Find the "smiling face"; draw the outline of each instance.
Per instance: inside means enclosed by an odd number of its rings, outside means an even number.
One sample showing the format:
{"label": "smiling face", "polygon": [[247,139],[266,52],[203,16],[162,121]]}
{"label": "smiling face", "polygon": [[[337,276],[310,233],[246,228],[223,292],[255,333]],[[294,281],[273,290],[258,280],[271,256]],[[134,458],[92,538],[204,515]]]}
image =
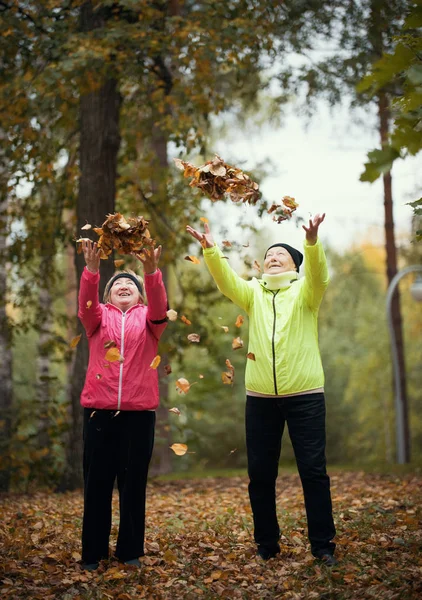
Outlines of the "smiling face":
{"label": "smiling face", "polygon": [[129,278],[121,277],[115,281],[110,290],[110,295],[109,302],[124,312],[133,306],[135,306],[141,300],[141,296],[137,287],[133,281]]}
{"label": "smiling face", "polygon": [[296,271],[296,267],[292,257],[288,251],[284,248],[280,246],[278,246],[269,249],[266,256],[264,260],[264,273],[273,274],[277,274],[289,271]]}

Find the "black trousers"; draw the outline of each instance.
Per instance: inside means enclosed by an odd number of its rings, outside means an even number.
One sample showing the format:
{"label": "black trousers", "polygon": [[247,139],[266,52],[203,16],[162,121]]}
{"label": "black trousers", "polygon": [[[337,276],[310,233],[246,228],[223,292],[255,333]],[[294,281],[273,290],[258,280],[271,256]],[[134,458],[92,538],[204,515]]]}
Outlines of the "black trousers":
{"label": "black trousers", "polygon": [[112,494],[116,477],[119,491],[120,520],[116,551],[116,555],[122,562],[144,555],[144,549],[146,486],[148,470],[154,443],[155,411],[121,411],[97,410],[84,408],[84,454],[83,461],[84,483],[84,508],[82,538],[82,560],[86,563],[94,563],[109,557],[109,539],[112,521]]}
{"label": "black trousers", "polygon": [[335,545],[331,540],[335,536],[330,489],[330,481],[326,471],[325,444],[325,399],[323,393],[313,393],[306,395],[281,399],[262,398],[247,396],[246,409],[246,436],[249,479],[249,493],[254,522],[254,536],[257,544],[272,547],[278,543],[280,532],[276,511],[276,483],[283,431],[286,421],[294,452],[303,489],[308,525],[308,534],[312,552],[316,557],[326,551],[334,552]]}

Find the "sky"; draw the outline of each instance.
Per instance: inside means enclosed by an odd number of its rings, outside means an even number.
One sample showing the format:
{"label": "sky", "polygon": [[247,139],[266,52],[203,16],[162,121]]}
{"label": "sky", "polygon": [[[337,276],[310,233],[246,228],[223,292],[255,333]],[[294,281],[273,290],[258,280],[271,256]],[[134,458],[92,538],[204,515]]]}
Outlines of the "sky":
{"label": "sky", "polygon": [[[212,150],[216,152],[226,161],[250,173],[260,163],[270,160],[276,167],[275,171],[261,183],[261,190],[265,199],[271,202],[279,202],[284,195],[293,196],[300,205],[295,214],[307,220],[310,214],[325,212],[326,218],[320,229],[321,239],[340,252],[366,241],[370,241],[380,245],[384,244],[383,221],[384,217],[382,180],[371,184],[358,181],[368,152],[379,146],[377,132],[373,126],[375,119],[369,115],[366,123],[362,125],[352,125],[352,120],[345,107],[332,113],[322,104],[318,113],[307,125],[304,118],[291,111],[285,116],[280,126],[270,125],[260,128],[253,125],[247,133],[234,132],[233,128],[229,128],[229,134],[219,138]],[[419,198],[421,194],[422,156],[396,161],[393,170],[393,186],[394,216],[398,241],[411,239],[412,208],[405,203]],[[246,219],[250,219],[260,225],[250,206],[228,206],[217,202],[212,206],[208,216],[212,223],[222,224],[229,229],[229,234],[242,244],[247,234],[236,226],[240,209]],[[268,238],[268,244],[283,241],[297,247],[301,246],[305,232],[292,221],[275,224],[270,215],[264,215],[261,221],[265,226],[265,234]],[[217,229],[215,237],[217,242],[222,241]]]}

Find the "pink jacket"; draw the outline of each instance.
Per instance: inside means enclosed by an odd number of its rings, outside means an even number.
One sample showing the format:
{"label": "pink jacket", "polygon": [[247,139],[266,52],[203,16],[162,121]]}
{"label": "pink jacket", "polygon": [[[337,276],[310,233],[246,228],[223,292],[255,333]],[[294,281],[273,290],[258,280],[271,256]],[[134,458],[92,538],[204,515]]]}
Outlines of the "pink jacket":
{"label": "pink jacket", "polygon": [[[89,347],[89,362],[84,386],[81,396],[81,406],[98,409],[125,410],[153,410],[159,405],[158,377],[157,370],[149,367],[157,353],[158,341],[166,326],[167,297],[160,270],[144,276],[144,286],[148,301],[148,306],[140,304],[133,306],[124,313],[112,304],[100,304],[98,290],[100,275],[91,273],[85,268],[82,274],[79,295],[79,316],[87,334]],[[105,346],[109,341],[113,341],[124,358],[123,362],[110,362],[105,359],[106,350]]]}

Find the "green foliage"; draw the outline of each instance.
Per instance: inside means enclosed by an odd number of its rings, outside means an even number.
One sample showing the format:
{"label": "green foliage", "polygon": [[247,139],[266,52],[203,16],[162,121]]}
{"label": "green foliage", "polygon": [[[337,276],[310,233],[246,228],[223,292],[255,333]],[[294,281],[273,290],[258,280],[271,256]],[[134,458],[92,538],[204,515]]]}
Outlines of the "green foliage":
{"label": "green foliage", "polygon": [[373,182],[390,168],[395,160],[416,154],[422,149],[422,39],[421,35],[422,21],[422,12],[420,3],[414,2],[409,2],[409,13],[401,31],[394,38],[395,47],[393,52],[385,52],[381,58],[373,64],[370,73],[361,80],[357,87],[357,92],[369,93],[372,97],[382,91],[387,91],[391,93],[391,112],[393,120],[393,127],[388,139],[382,149],[373,151],[368,153],[369,162],[365,166],[365,170],[360,180]]}

